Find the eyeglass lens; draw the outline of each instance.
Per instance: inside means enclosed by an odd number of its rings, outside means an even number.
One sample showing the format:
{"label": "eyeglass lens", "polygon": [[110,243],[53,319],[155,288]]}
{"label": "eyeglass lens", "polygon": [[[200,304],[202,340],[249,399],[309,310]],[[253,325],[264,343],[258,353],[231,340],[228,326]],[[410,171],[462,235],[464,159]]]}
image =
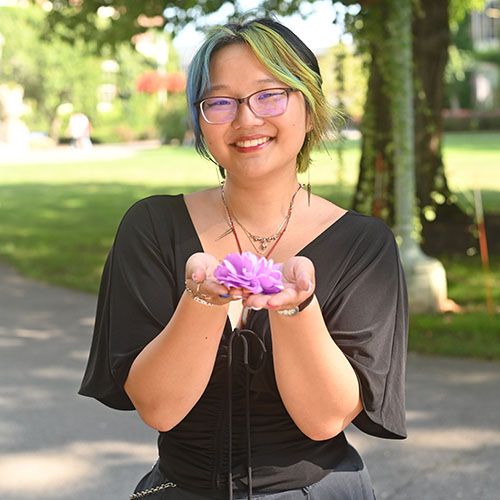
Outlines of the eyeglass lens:
{"label": "eyeglass lens", "polygon": [[[288,94],[286,90],[282,89],[267,89],[251,95],[247,99],[250,108],[256,115],[264,117],[269,116],[276,116],[284,113],[286,109],[288,100]],[[201,110],[206,120],[211,123],[222,123],[231,121],[235,118],[239,103],[237,99],[229,97],[214,97],[205,99],[201,103]]]}

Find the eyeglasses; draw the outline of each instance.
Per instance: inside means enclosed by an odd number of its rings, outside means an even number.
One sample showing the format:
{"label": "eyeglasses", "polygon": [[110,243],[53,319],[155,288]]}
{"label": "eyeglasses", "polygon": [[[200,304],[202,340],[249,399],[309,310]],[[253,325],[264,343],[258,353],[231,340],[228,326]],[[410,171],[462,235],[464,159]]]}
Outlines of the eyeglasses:
{"label": "eyeglasses", "polygon": [[202,115],[206,122],[213,124],[220,124],[230,122],[235,118],[239,105],[246,102],[254,114],[260,117],[267,117],[278,116],[284,113],[287,108],[289,93],[295,90],[291,88],[271,88],[258,91],[244,98],[238,98],[223,96],[210,97],[197,102],[196,105],[199,105]]}

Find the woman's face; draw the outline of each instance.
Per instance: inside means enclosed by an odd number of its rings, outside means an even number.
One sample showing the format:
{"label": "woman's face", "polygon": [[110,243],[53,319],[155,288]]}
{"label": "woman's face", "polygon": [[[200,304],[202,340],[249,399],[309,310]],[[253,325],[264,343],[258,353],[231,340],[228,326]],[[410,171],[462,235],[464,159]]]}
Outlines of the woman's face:
{"label": "woman's face", "polygon": [[[216,161],[226,169],[229,175],[248,177],[257,177],[276,172],[280,170],[291,172],[296,170],[296,158],[303,144],[306,132],[309,130],[304,97],[300,91],[289,92],[288,107],[282,115],[271,117],[260,117],[254,114],[247,103],[240,103],[235,117],[231,122],[216,124],[207,123],[200,113],[200,126],[208,148]],[[225,96],[242,98],[261,90],[273,88],[288,88],[288,86],[269,73],[258,60],[247,44],[239,43],[221,48],[212,57],[210,68],[211,91],[203,97]]]}

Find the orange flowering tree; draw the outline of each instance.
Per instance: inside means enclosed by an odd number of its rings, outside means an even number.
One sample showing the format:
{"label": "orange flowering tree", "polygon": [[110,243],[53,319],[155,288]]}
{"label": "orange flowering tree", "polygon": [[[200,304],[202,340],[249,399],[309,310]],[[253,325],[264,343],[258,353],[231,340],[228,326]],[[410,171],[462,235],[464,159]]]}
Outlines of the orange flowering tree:
{"label": "orange flowering tree", "polygon": [[153,94],[163,90],[172,93],[182,92],[186,86],[186,78],[184,74],[177,72],[161,74],[156,70],[148,70],[140,74],[136,81],[136,91]]}

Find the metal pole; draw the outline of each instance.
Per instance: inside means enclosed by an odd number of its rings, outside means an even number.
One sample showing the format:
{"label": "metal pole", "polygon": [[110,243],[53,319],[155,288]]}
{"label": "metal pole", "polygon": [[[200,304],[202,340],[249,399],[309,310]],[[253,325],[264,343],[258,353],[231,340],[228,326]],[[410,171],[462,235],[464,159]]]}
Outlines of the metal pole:
{"label": "metal pole", "polygon": [[479,234],[480,252],[484,277],[485,283],[485,290],[487,309],[490,317],[494,317],[494,306],[491,283],[489,268],[489,258],[485,225],[482,198],[480,189],[476,188],[474,192],[476,222]]}
{"label": "metal pole", "polygon": [[391,112],[393,123],[394,157],[395,167],[395,211],[396,233],[400,247],[401,260],[407,277],[410,306],[413,312],[436,312],[442,310],[447,300],[446,277],[444,267],[438,260],[430,258],[423,253],[417,239],[417,224],[415,167],[414,134],[413,89],[412,22],[412,0],[389,0],[388,16],[387,20],[391,38],[390,42],[393,67],[397,75],[390,75],[393,79],[391,91]]}
{"label": "metal pole", "polygon": [[412,20],[411,0],[392,0],[391,12],[398,17],[391,20],[393,42],[398,39],[398,44],[393,53],[394,64],[401,76],[398,80],[398,89],[394,88],[392,96],[393,102],[393,133],[395,148],[394,152],[395,170],[395,209],[396,231],[400,241],[401,254],[408,260],[409,257],[418,259],[423,255],[415,236],[415,218],[416,210],[415,197],[416,189],[414,159],[414,128],[412,52],[411,18]]}

